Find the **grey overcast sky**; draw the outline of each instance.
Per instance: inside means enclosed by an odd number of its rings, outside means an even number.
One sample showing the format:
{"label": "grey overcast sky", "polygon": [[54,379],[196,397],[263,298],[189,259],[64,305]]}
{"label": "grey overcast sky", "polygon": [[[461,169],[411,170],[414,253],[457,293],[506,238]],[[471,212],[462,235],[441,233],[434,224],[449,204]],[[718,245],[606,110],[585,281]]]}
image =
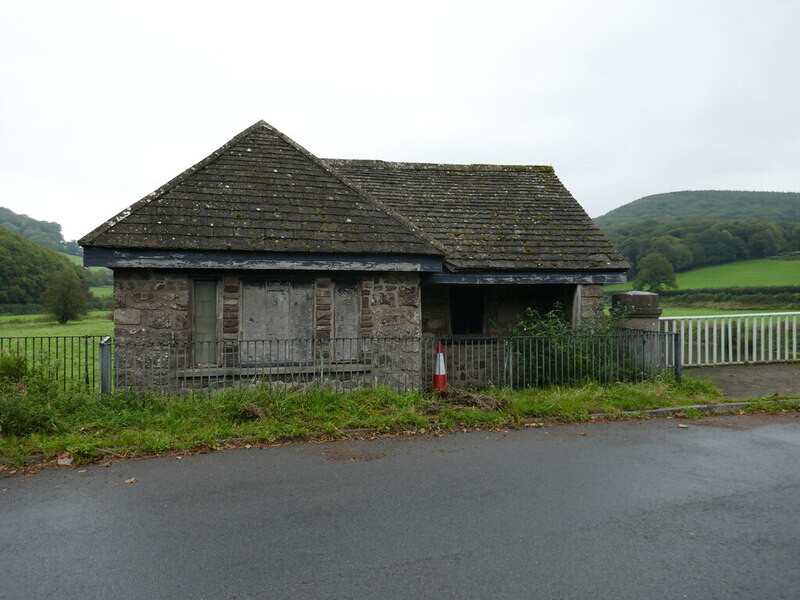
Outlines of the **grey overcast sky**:
{"label": "grey overcast sky", "polygon": [[36,218],[62,223],[65,239],[78,238],[207,155],[254,122],[262,118],[318,156],[428,162],[550,164],[592,217],[645,195],[687,189],[800,190],[800,0],[564,0],[421,2],[332,1],[272,2],[5,0],[0,13],[0,205]]}

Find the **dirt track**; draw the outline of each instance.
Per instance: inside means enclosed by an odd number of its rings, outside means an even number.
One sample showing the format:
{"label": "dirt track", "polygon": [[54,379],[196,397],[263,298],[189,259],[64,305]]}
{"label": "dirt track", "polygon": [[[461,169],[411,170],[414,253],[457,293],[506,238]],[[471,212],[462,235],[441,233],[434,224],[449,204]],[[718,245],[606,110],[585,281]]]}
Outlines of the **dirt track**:
{"label": "dirt track", "polygon": [[761,397],[767,397],[776,395],[800,398],[800,363],[788,363],[689,368],[683,370],[684,374],[694,377],[713,380],[722,390],[726,398],[739,399]]}

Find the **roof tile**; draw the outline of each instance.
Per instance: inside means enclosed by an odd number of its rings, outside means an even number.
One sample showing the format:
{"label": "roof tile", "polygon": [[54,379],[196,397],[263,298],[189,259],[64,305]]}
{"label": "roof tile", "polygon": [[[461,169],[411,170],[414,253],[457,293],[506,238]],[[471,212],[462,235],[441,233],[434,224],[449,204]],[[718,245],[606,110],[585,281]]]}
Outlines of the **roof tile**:
{"label": "roof tile", "polygon": [[454,270],[531,269],[627,269],[628,265],[563,185],[550,166],[483,165],[460,165],[329,159],[323,160],[362,191],[399,212],[446,248],[446,263]]}
{"label": "roof tile", "polygon": [[355,190],[314,156],[262,121],[244,131],[210,156],[96,229],[81,240],[81,245],[95,247],[272,251],[277,249],[273,239],[281,239],[281,251],[354,253],[442,254],[426,236],[389,210]]}

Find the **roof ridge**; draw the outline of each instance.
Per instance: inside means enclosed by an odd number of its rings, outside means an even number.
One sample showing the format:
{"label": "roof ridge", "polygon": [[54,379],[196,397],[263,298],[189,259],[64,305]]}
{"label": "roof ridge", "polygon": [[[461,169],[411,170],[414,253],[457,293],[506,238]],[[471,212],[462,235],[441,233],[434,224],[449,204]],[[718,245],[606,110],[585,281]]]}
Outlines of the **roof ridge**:
{"label": "roof ridge", "polygon": [[522,165],[479,163],[435,163],[379,160],[375,159],[346,159],[322,158],[321,160],[332,165],[341,165],[378,167],[415,169],[481,171],[525,171],[554,173],[554,168],[549,165]]}
{"label": "roof ridge", "polygon": [[185,180],[191,175],[218,159],[223,153],[260,128],[266,128],[281,134],[277,130],[262,119],[258,121],[241,132],[207,156],[141,199],[118,213],[84,236],[77,242],[81,245],[88,244],[95,238],[126,218],[135,211],[162,196]]}
{"label": "roof ridge", "polygon": [[270,127],[274,133],[297,150],[301,152],[315,164],[334,177],[344,185],[352,190],[360,197],[376,206],[377,208],[409,230],[415,235],[430,245],[437,250],[445,254],[449,252],[449,249],[423,231],[404,216],[390,208],[359,187],[355,185],[324,162],[324,160],[318,157],[286,135],[273,127]]}
{"label": "roof ridge", "polygon": [[450,252],[449,248],[425,232],[406,217],[377,199],[361,187],[355,184],[332,168],[322,159],[317,157],[306,150],[281,133],[277,132],[301,150],[307,153],[317,164],[347,187],[354,191],[358,195],[374,205],[380,210],[398,222],[424,241],[432,246],[436,249],[445,254]]}

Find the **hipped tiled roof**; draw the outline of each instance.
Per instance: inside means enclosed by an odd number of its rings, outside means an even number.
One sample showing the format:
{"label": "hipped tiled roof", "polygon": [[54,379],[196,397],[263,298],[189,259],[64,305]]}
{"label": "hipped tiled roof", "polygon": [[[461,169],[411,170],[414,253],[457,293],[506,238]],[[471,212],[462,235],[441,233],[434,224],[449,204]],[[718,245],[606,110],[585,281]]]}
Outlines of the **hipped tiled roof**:
{"label": "hipped tiled roof", "polygon": [[446,262],[454,270],[621,269],[629,267],[620,253],[614,248],[548,166],[455,165],[352,160],[322,159],[358,188],[402,214],[447,249]]}
{"label": "hipped tiled roof", "polygon": [[629,267],[555,175],[551,166],[450,165],[319,159],[262,120],[241,133],[205,159],[82,238],[79,243],[84,247],[153,250],[172,250],[423,255],[442,257],[451,270],[623,270]]}
{"label": "hipped tiled roof", "polygon": [[314,156],[262,120],[244,131],[207,158],[99,227],[80,240],[80,245],[92,247],[182,250],[217,250],[372,254],[376,253],[442,255],[441,251],[402,217],[355,190]]}

